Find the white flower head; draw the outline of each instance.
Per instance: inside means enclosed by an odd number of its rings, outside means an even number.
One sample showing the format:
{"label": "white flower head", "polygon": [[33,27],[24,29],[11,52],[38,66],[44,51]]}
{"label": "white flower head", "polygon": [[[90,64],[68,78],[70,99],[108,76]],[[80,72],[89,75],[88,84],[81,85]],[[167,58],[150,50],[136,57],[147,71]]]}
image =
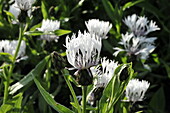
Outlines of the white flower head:
{"label": "white flower head", "polygon": [[129,34],[129,33],[124,34],[126,35],[122,34],[122,38],[120,42],[118,43],[121,45],[123,45],[123,48],[116,47],[112,49],[116,50],[113,55],[116,56],[121,52],[125,51],[126,53],[127,51],[127,55],[132,56],[130,55],[135,55],[140,58],[143,59],[147,59],[150,53],[154,51],[153,50],[157,47],[154,46],[154,42],[157,38],[156,37],[152,37],[148,38],[141,36],[135,37],[133,33]]}
{"label": "white flower head", "polygon": [[[38,28],[38,30],[44,32],[45,33],[52,32],[59,29],[60,25],[60,21],[56,20],[53,21],[53,20],[46,19],[48,20],[44,20],[43,19],[41,28]],[[46,35],[41,35],[40,39],[44,40],[51,41],[55,40],[57,42],[59,37],[54,34],[49,34],[51,35],[48,34]]]}
{"label": "white flower head", "polygon": [[106,57],[105,57],[101,59],[101,66],[99,65],[96,67],[91,67],[91,71],[94,77],[95,79],[96,77],[96,81],[94,81],[95,87],[106,87],[109,82],[112,78],[114,74],[115,70],[118,66],[118,63],[113,60],[106,59]]}
{"label": "white flower head", "polygon": [[87,28],[90,33],[93,34],[97,35],[101,38],[103,39],[107,39],[109,37],[106,36],[109,31],[112,27],[112,24],[108,23],[110,22],[101,21],[98,19],[90,19],[89,21],[85,22]]}
{"label": "white flower head", "polygon": [[143,101],[145,94],[150,85],[150,83],[149,82],[144,80],[140,81],[138,80],[140,79],[134,79],[130,80],[126,88],[125,94],[127,98],[127,101],[133,102],[134,103],[138,101]]}
{"label": "white flower head", "polygon": [[152,21],[154,20],[149,21],[147,18],[147,17],[142,16],[138,16],[135,14],[134,14],[130,16],[126,16],[128,17],[123,20],[123,21],[129,28],[132,33],[136,36],[145,36],[149,33],[157,30],[161,30],[160,29],[156,24],[157,23]]}
{"label": "white flower head", "polygon": [[[1,40],[0,43],[0,52],[8,53],[14,56],[18,43],[18,40],[11,40],[13,41],[5,40]],[[18,57],[23,57],[25,55],[26,45],[25,41],[22,41],[21,44],[18,54],[17,58]]]}
{"label": "white flower head", "polygon": [[71,39],[68,35],[66,38],[66,48],[67,59],[70,64],[76,69],[80,70],[83,69],[87,69],[97,64],[99,60],[99,57],[101,49],[102,44],[101,43],[101,38],[95,35],[91,35],[90,33],[84,32],[84,34],[79,31],[77,38],[75,34],[74,33],[71,37]]}
{"label": "white flower head", "polygon": [[9,12],[10,12],[15,16],[16,20],[11,21],[14,23],[12,24],[16,24],[17,22],[17,20],[18,18],[21,22],[20,18],[24,19],[25,17],[26,19],[26,16],[30,17],[31,15],[32,10],[31,12],[32,4],[36,1],[32,0],[15,0],[15,3],[10,6],[9,8]]}
{"label": "white flower head", "polygon": [[20,10],[27,11],[31,9],[32,8],[32,4],[36,1],[34,0],[15,0],[15,2]]}

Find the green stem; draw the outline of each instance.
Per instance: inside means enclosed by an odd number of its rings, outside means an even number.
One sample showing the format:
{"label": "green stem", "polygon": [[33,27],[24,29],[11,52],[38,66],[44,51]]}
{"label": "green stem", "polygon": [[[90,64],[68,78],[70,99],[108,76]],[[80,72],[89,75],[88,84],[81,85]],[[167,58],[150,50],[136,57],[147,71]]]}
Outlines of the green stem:
{"label": "green stem", "polygon": [[97,113],[99,113],[99,101],[98,100],[96,101],[97,107]]}
{"label": "green stem", "polygon": [[19,35],[18,44],[13,58],[12,63],[10,67],[8,75],[6,81],[4,83],[4,88],[5,86],[4,91],[5,89],[4,94],[3,104],[5,104],[8,98],[9,88],[10,83],[10,79],[12,75],[15,64],[16,59],[21,45],[23,35],[26,30],[27,30],[28,25],[27,23],[25,27],[23,31],[23,24],[20,24],[19,31]]}
{"label": "green stem", "polygon": [[86,113],[86,96],[87,90],[87,86],[82,86],[82,104],[83,108],[82,113]]}
{"label": "green stem", "polygon": [[63,72],[62,73],[67,84],[70,90],[73,97],[75,103],[77,107],[78,113],[81,113],[81,109],[79,104],[74,90],[70,82],[66,77],[65,74],[67,74],[65,69],[61,71]]}

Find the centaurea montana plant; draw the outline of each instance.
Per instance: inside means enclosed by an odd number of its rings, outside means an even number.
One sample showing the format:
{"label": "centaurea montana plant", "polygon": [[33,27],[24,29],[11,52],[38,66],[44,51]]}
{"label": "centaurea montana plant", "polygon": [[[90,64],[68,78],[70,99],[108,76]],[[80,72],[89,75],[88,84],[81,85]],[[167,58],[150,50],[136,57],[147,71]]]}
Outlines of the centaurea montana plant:
{"label": "centaurea montana plant", "polygon": [[[115,47],[112,49],[116,50],[113,55],[116,56],[121,52],[126,52],[126,54],[128,57],[129,55],[132,62],[138,58],[138,59],[142,59],[146,60],[149,56],[149,54],[153,52],[156,47],[155,48],[154,41],[158,38],[156,37],[147,37],[148,33],[158,30],[160,30],[160,29],[156,24],[156,22],[150,21],[145,17],[140,17],[135,14],[131,15],[133,16],[129,16],[122,21],[128,26],[129,30],[130,31],[125,33],[127,34],[122,34],[122,37],[120,42],[118,43],[124,47]],[[134,57],[136,58],[133,58]]]}

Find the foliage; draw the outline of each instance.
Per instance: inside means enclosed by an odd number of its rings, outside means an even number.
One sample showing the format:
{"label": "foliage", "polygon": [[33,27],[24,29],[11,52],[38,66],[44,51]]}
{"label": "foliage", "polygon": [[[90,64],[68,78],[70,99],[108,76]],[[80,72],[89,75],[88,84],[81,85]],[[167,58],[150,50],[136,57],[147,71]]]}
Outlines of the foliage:
{"label": "foliage", "polygon": [[[170,23],[169,21],[170,17],[169,13],[170,7],[170,3],[166,0],[85,0],[72,0],[71,2],[68,0],[36,0],[33,6],[32,16],[30,18],[26,18],[26,24],[14,24],[16,18],[13,14],[9,12],[9,7],[14,3],[9,0],[0,0],[0,40],[24,40],[26,43],[26,56],[29,58],[18,61],[17,57],[6,53],[0,52],[0,106],[0,113],[56,113],[54,112],[69,113],[75,112],[81,113],[83,108],[81,101],[78,100],[76,96],[82,95],[81,86],[78,84],[76,76],[74,76],[74,70],[67,70],[72,66],[66,61],[65,42],[66,36],[86,29],[84,22],[92,18],[109,21],[113,26],[108,35],[108,39],[102,41],[101,57],[107,56],[107,58],[118,61],[120,65],[109,83],[103,91],[102,95],[100,100],[96,102],[96,106],[91,106],[88,102],[88,97],[94,89],[94,85],[87,86],[86,111],[88,112],[92,111],[98,113],[126,113],[135,112],[158,113],[168,113],[170,104],[169,90],[170,82]],[[116,47],[121,38],[121,34],[126,32],[127,28],[122,20],[127,16],[134,14],[145,16],[150,20],[154,20],[162,30],[154,32],[149,36],[157,36],[158,38],[155,43],[156,47],[154,51],[146,61],[142,60],[138,61],[134,64],[128,62],[128,57],[121,54],[117,57],[113,57],[113,47]],[[126,100],[124,93],[126,86],[131,78],[137,78],[146,80],[150,82],[150,87],[145,96],[144,101],[133,104],[123,101]],[[36,29],[41,27],[43,19],[59,20],[61,22],[60,29],[50,32],[41,32]],[[49,42],[48,41],[39,39],[40,35],[53,35],[59,36],[58,42],[53,41]],[[119,80],[123,73],[123,69],[128,69],[127,75],[129,75],[127,79],[123,81]],[[52,53],[55,53],[53,51],[57,52],[57,55]]]}

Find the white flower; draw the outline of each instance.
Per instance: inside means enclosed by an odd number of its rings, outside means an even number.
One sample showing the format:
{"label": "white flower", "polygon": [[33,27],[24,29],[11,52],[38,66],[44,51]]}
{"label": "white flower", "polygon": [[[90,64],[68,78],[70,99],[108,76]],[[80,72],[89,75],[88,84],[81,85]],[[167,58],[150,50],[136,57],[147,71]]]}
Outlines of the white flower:
{"label": "white flower", "polygon": [[153,20],[149,21],[146,17],[138,16],[135,14],[131,15],[133,16],[127,16],[127,18],[124,18],[126,19],[122,21],[129,27],[131,32],[134,33],[135,36],[144,36],[151,32],[158,30],[160,30],[160,29],[156,24],[156,22],[151,21]]}
{"label": "white flower", "polygon": [[32,8],[32,4],[36,1],[34,0],[15,0],[15,2],[20,10],[27,11],[31,9]]}
{"label": "white flower", "polygon": [[113,55],[116,56],[121,52],[125,51],[126,53],[127,51],[127,55],[132,56],[130,55],[135,55],[141,58],[142,59],[147,59],[150,53],[153,52],[154,48],[155,50],[154,42],[157,38],[156,37],[152,37],[148,38],[141,36],[135,37],[133,33],[129,34],[130,33],[126,33],[124,36],[122,33],[122,38],[120,42],[119,43],[121,46],[122,44],[124,48],[123,49],[118,47],[112,48],[115,50],[116,50]]}
{"label": "white flower", "polygon": [[74,68],[79,70],[84,69],[88,69],[88,68],[97,64],[99,60],[99,57],[101,49],[101,38],[97,37],[99,36],[89,34],[89,33],[84,32],[84,34],[83,34],[80,32],[79,31],[77,38],[75,34],[73,34],[71,38],[68,35],[66,38],[66,48],[67,59],[68,61]]}
{"label": "white flower", "polygon": [[[14,56],[18,43],[18,40],[11,40],[13,41],[5,40],[1,40],[0,43],[0,52],[8,53]],[[25,41],[22,41],[21,44],[18,54],[17,59],[19,57],[23,57],[25,54],[26,46]]]}
{"label": "white flower", "polygon": [[[31,16],[31,12],[32,4],[36,1],[32,0],[15,0],[15,3],[10,6],[9,11],[10,12],[14,15],[17,20],[19,16],[21,13],[27,13],[26,14],[30,17]],[[16,24],[16,20],[13,20],[13,23]],[[25,16],[27,15],[24,14],[24,15]],[[20,15],[22,16],[24,16],[22,15]],[[23,17],[21,17],[23,18],[25,17]]]}
{"label": "white flower", "polygon": [[92,19],[86,22],[85,23],[88,30],[91,34],[95,34],[99,36],[99,37],[103,39],[107,39],[109,37],[106,36],[109,31],[112,27],[112,24],[108,23],[110,22],[101,21],[98,19]]}
{"label": "white flower", "polygon": [[127,98],[127,102],[128,101],[135,103],[137,101],[142,101],[146,92],[150,85],[150,83],[149,82],[144,80],[140,81],[137,79],[133,79],[131,80],[130,80],[126,88],[125,94]]}
{"label": "white flower", "polygon": [[[46,19],[48,20],[44,20],[43,19],[41,28],[38,28],[38,30],[44,32],[45,33],[52,32],[59,29],[60,25],[60,21],[56,20],[53,21],[53,20]],[[47,34],[49,35],[41,35],[40,39],[44,40],[51,41],[55,40],[57,42],[59,37],[54,34],[49,34],[51,35]]]}
{"label": "white flower", "polygon": [[91,67],[91,71],[94,77],[95,79],[96,77],[96,81],[94,81],[95,87],[106,87],[109,82],[112,78],[114,74],[115,70],[118,66],[118,63],[113,60],[113,61],[108,59],[107,60],[105,56],[102,60],[101,58],[101,66],[99,65],[96,67]]}

